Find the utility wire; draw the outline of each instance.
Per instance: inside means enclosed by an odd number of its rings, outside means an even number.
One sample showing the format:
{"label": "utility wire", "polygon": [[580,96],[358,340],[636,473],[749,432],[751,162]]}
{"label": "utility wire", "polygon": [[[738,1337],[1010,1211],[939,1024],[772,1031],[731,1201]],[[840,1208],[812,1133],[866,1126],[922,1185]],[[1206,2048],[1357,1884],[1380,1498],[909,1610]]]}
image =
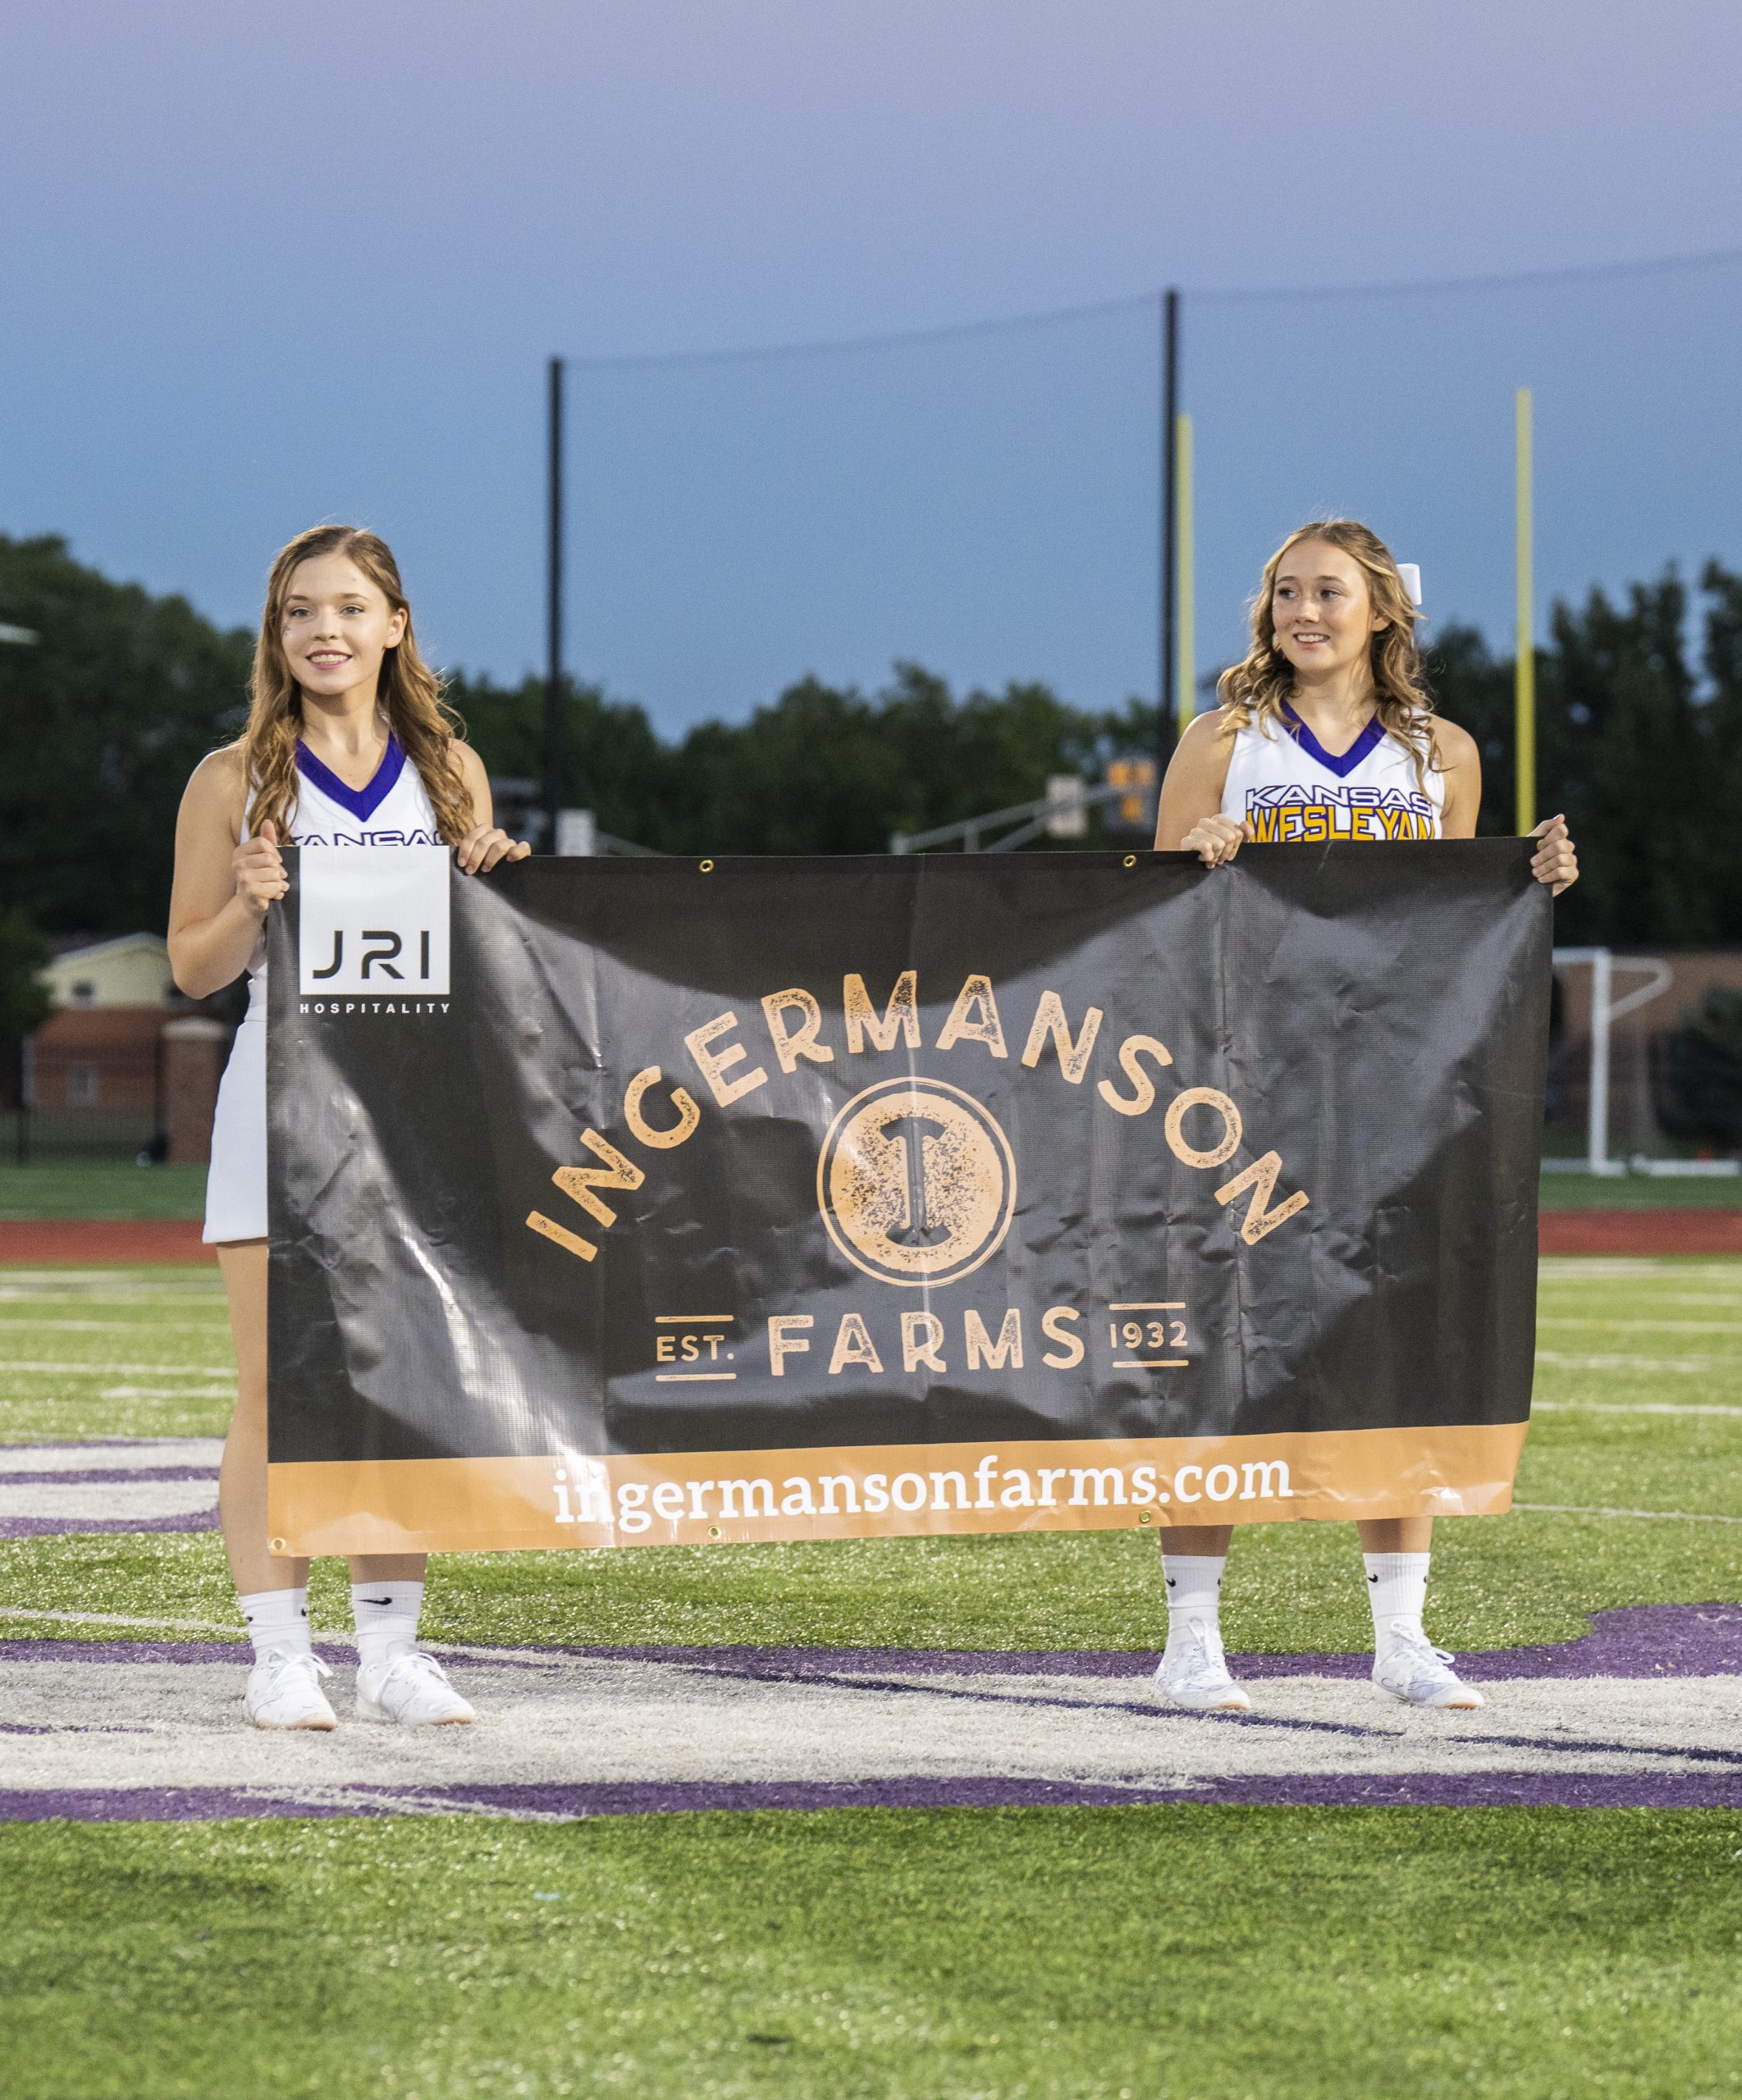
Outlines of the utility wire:
{"label": "utility wire", "polygon": [[723,364],[766,359],[821,358],[908,347],[1101,317],[1155,306],[1157,294],[1137,294],[1022,315],[847,338],[688,352],[679,351],[576,357],[568,360],[578,368],[592,370]]}
{"label": "utility wire", "polygon": [[[820,358],[907,348],[1100,318],[1156,307],[1161,294],[1145,293],[1016,316],[838,339],[700,350],[577,356],[568,360],[578,368],[596,371],[716,366],[765,360]],[[1712,269],[1742,262],[1742,246],[1658,258],[1479,276],[1332,286],[1287,286],[1186,290],[1182,296],[1196,305],[1419,297],[1483,290],[1524,290]]]}
{"label": "utility wire", "polygon": [[1337,298],[1365,299],[1394,296],[1418,296],[1487,290],[1516,290],[1639,277],[1677,272],[1705,270],[1742,262],[1742,248],[1726,248],[1673,256],[1461,277],[1326,287],[1237,288],[1187,294],[1197,304],[1235,304],[1272,299],[1296,301]]}

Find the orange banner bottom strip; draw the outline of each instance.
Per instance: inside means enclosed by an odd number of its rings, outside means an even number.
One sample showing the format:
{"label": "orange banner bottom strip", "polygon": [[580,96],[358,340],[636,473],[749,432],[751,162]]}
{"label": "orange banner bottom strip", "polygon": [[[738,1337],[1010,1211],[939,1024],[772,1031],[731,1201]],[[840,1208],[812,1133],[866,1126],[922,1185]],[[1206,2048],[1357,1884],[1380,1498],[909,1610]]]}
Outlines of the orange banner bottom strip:
{"label": "orange banner bottom strip", "polygon": [[1504,1513],[1528,1425],[1517,1423],[1248,1436],[816,1448],[707,1453],[282,1463],[269,1466],[268,1516],[272,1552],[289,1554],[516,1550],[925,1536]]}

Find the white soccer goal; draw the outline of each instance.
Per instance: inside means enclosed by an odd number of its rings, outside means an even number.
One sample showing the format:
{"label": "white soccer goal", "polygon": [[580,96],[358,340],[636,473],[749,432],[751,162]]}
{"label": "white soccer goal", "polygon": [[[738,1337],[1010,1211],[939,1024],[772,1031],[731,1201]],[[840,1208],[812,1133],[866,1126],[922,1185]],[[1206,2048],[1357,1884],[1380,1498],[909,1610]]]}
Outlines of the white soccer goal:
{"label": "white soccer goal", "polygon": [[[1653,1174],[1734,1176],[1742,1171],[1742,1163],[1733,1158],[1698,1160],[1648,1157],[1636,1152],[1630,1157],[1611,1157],[1611,1127],[1616,1021],[1656,1000],[1671,988],[1675,974],[1671,964],[1661,957],[1621,955],[1601,947],[1556,947],[1552,958],[1557,972],[1589,970],[1589,1088],[1586,1107],[1586,1149],[1584,1157],[1543,1157],[1544,1172],[1588,1172],[1593,1175],[1619,1176],[1630,1171]],[[1644,979],[1616,995],[1614,984],[1618,975]]]}

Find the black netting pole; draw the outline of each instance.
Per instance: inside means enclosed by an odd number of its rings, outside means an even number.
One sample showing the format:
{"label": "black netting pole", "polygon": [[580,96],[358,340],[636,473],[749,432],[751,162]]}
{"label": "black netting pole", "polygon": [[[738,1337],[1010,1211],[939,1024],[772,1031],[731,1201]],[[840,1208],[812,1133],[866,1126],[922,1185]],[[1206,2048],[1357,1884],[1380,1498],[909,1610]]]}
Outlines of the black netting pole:
{"label": "black netting pole", "polygon": [[1162,448],[1160,505],[1160,572],[1157,739],[1158,785],[1174,748],[1178,708],[1176,688],[1177,550],[1177,542],[1178,361],[1180,294],[1172,287],[1162,294],[1161,395]]}
{"label": "black netting pole", "polygon": [[564,360],[552,356],[548,372],[547,604],[546,621],[547,670],[545,692],[543,797],[546,815],[545,851],[556,851],[558,812],[564,799],[566,750],[565,723],[563,700],[563,413]]}

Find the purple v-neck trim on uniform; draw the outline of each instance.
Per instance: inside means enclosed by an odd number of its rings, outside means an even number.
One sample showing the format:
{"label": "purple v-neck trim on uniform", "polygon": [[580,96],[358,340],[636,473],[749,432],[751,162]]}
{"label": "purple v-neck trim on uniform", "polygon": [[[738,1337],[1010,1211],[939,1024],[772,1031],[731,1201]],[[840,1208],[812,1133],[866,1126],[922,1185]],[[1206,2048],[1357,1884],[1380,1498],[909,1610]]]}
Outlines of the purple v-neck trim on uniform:
{"label": "purple v-neck trim on uniform", "polygon": [[374,774],[364,788],[354,789],[346,783],[299,741],[296,747],[295,761],[299,769],[314,787],[360,820],[367,821],[391,791],[402,771],[405,755],[391,730],[385,750]]}
{"label": "purple v-neck trim on uniform", "polygon": [[1286,701],[1282,705],[1282,711],[1297,743],[1303,751],[1338,778],[1345,778],[1356,768],[1383,739],[1385,732],[1377,713],[1347,750],[1337,756],[1328,753],[1313,733]]}

